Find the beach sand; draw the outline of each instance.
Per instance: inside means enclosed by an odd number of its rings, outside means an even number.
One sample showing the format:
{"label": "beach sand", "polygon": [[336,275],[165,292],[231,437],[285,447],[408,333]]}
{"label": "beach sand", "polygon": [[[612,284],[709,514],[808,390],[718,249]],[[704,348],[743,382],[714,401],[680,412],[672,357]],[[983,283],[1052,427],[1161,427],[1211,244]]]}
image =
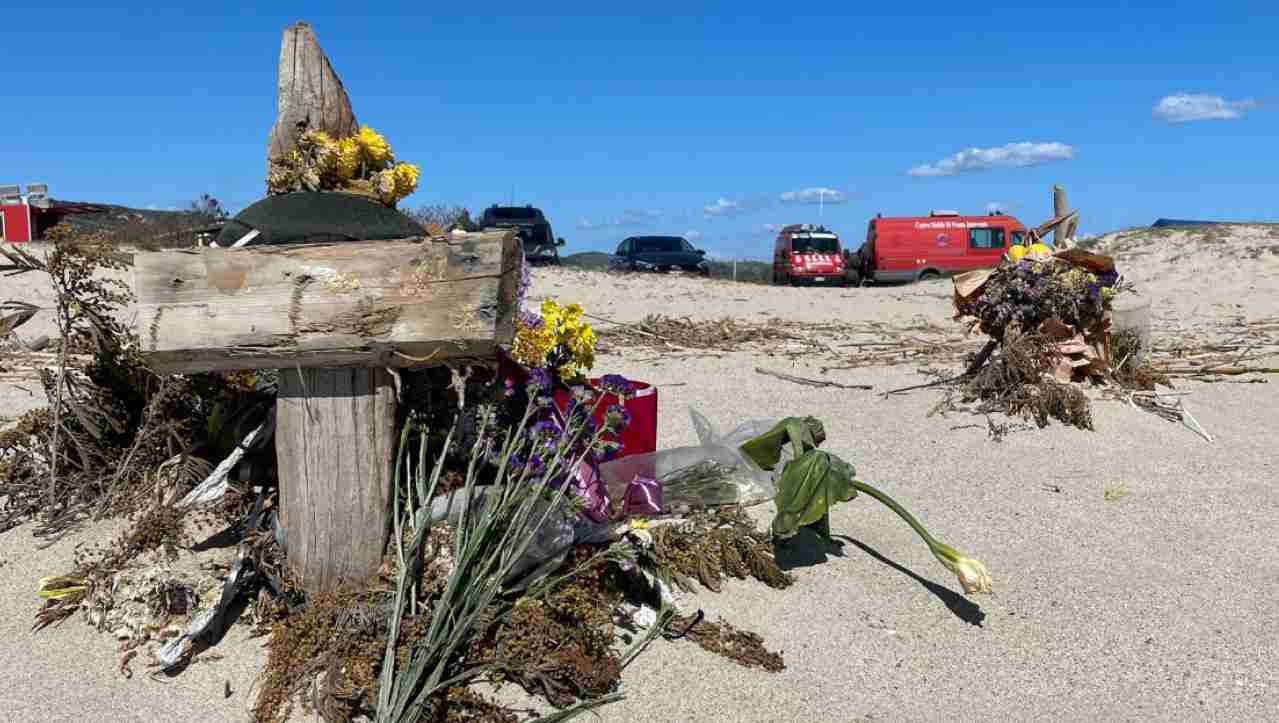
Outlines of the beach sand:
{"label": "beach sand", "polygon": [[[910,530],[884,507],[862,497],[832,510],[831,527],[843,548],[826,550],[810,545],[794,563],[795,585],[780,592],[746,581],[684,598],[685,607],[761,634],[769,647],[784,652],[787,669],[776,674],[744,669],[684,641],[657,641],[624,673],[625,700],[597,712],[603,721],[1267,720],[1279,709],[1275,600],[1279,593],[1279,498],[1273,490],[1279,475],[1279,378],[1263,384],[1179,382],[1195,417],[1216,439],[1210,444],[1185,426],[1093,394],[1094,432],[1064,427],[1013,430],[1000,441],[991,438],[985,418],[959,414],[929,416],[941,393],[927,390],[885,398],[882,391],[924,381],[913,364],[821,372],[823,362],[755,351],[694,355],[610,346],[596,368],[653,383],[659,388],[659,448],[696,443],[688,411],[695,408],[724,430],[750,418],[815,415],[826,423],[826,446],[911,509],[941,539],[987,564],[997,594],[967,597]],[[252,681],[265,659],[261,644],[238,627],[212,653],[222,656],[164,681],[150,680],[139,663],[131,680],[118,674],[114,641],[74,618],[54,629],[30,633],[38,578],[67,571],[74,545],[111,535],[111,522],[38,551],[26,526],[0,535],[0,650],[6,662],[0,689],[0,721],[244,721],[253,701]],[[950,325],[950,282],[850,289],[771,288],[689,278],[609,275],[564,269],[536,269],[530,303],[549,295],[603,318],[629,323],[654,313],[698,319],[909,322],[915,318]],[[1267,229],[1239,229],[1212,243],[1168,234],[1103,238],[1103,248],[1118,251],[1121,268],[1153,302],[1156,343],[1176,333],[1208,334],[1232,317],[1279,317],[1279,258]],[[873,391],[812,388],[758,375],[755,367],[873,387]],[[12,390],[3,389],[4,415],[41,400]],[[751,511],[766,526],[769,504]],[[1108,488],[1127,492],[1107,501]]]}

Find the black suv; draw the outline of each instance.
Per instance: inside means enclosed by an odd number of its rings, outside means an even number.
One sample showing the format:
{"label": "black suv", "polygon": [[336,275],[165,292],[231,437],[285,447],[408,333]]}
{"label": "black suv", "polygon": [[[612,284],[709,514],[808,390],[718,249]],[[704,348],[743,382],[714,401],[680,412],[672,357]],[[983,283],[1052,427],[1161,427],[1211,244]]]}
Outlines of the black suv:
{"label": "black suv", "polygon": [[478,224],[481,230],[497,228],[515,228],[521,239],[526,259],[530,264],[545,263],[555,265],[560,265],[558,248],[564,245],[564,240],[553,235],[551,227],[541,210],[530,205],[522,207],[493,205],[485,210]]}
{"label": "black suv", "polygon": [[686,239],[676,236],[638,236],[625,239],[609,259],[609,269],[617,271],[687,271],[709,276],[709,265],[705,258],[705,252],[692,246]]}

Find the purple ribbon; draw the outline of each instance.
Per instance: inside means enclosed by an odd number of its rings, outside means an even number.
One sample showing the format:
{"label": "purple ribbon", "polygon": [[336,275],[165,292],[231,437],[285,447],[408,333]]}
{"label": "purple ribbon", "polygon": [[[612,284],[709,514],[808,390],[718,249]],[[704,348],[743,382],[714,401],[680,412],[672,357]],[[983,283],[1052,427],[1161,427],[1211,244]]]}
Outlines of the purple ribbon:
{"label": "purple ribbon", "polygon": [[627,485],[624,495],[623,504],[623,515],[627,517],[660,515],[663,510],[663,487],[658,480],[637,474]]}

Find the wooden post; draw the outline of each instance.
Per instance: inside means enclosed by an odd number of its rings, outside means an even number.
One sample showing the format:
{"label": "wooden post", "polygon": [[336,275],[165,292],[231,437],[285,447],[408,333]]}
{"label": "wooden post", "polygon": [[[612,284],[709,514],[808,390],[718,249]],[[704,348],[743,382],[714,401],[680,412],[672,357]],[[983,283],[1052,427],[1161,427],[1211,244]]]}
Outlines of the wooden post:
{"label": "wooden post", "polygon": [[278,68],[277,117],[269,135],[267,153],[268,173],[271,160],[285,157],[294,147],[299,126],[324,132],[334,137],[351,136],[359,129],[350,101],[342,83],[319,44],[315,34],[304,21],[284,30]]}
{"label": "wooden post", "polygon": [[[1068,209],[1066,195],[1064,188],[1059,185],[1054,185],[1053,190],[1053,194],[1054,218],[1062,218],[1068,213]],[[1063,224],[1056,227],[1053,231],[1053,244],[1055,248],[1064,248],[1067,234]]]}
{"label": "wooden post", "polygon": [[280,370],[275,436],[278,462],[280,514],[288,563],[304,589],[311,592],[332,590],[342,583],[363,583],[375,573],[381,563],[388,527],[388,505],[392,491],[392,465],[397,443],[395,431],[396,407],[395,391],[390,374],[384,369],[348,368]]}

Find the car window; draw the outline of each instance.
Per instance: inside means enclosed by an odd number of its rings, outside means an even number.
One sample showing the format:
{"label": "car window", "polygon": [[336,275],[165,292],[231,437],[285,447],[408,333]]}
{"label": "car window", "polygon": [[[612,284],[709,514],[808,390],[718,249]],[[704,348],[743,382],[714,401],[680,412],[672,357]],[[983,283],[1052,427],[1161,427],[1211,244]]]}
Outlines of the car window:
{"label": "car window", "polygon": [[676,237],[647,237],[634,239],[636,253],[664,253],[685,252],[693,250],[685,239]]}
{"label": "car window", "polygon": [[498,207],[489,209],[489,215],[493,218],[500,220],[530,220],[539,218],[540,214],[538,209]]}
{"label": "car window", "polygon": [[969,235],[970,247],[976,249],[992,249],[1004,247],[1004,230],[995,228],[975,228],[969,230]]}
{"label": "car window", "polygon": [[627,240],[618,245],[616,252],[616,255],[622,256],[627,254],[629,247],[631,241]]}
{"label": "car window", "polygon": [[1012,234],[1012,245],[1022,245],[1024,242],[1024,233],[1019,231],[1014,231]]}

